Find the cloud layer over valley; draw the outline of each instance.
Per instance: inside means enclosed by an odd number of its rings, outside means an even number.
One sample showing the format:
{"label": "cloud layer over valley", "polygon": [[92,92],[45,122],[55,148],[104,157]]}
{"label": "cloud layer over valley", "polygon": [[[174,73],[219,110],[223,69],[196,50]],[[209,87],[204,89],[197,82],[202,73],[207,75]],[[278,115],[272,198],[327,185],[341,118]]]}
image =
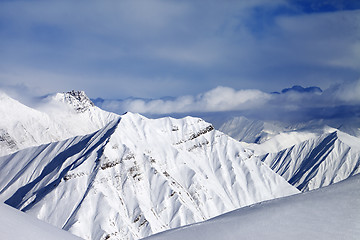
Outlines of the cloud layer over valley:
{"label": "cloud layer over valley", "polygon": [[113,112],[122,113],[127,111],[136,112],[149,115],[169,115],[200,114],[219,112],[232,112],[254,118],[269,120],[300,120],[300,121],[317,119],[344,118],[360,117],[360,81],[352,82],[334,85],[322,91],[320,88],[311,87],[305,88],[299,86],[295,86],[280,92],[267,93],[256,89],[244,89],[238,90],[228,87],[220,86],[201,94],[195,95],[187,95],[174,98],[145,99],[135,98],[130,98],[122,100],[116,100],[98,99],[94,100],[96,104],[105,109]]}

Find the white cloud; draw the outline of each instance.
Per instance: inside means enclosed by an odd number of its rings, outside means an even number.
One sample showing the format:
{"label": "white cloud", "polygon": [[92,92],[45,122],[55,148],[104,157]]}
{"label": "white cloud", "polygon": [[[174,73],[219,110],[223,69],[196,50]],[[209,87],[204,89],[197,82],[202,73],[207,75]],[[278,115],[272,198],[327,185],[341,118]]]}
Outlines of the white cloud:
{"label": "white cloud", "polygon": [[127,111],[143,113],[158,114],[174,113],[195,112],[231,111],[236,110],[244,110],[256,107],[258,107],[271,99],[271,95],[258,90],[237,90],[227,87],[220,86],[202,94],[195,96],[183,96],[170,100],[157,99],[153,100],[134,99],[130,99],[122,101],[111,100],[105,101],[101,106],[107,109],[119,112]]}
{"label": "white cloud", "polygon": [[339,85],[334,92],[335,97],[340,100],[346,102],[344,103],[356,104],[360,104],[360,79],[357,81],[352,82],[345,84]]}
{"label": "white cloud", "polygon": [[[335,85],[321,92],[302,91],[292,90],[284,93],[274,94],[266,93],[262,91],[254,89],[242,89],[238,90],[228,87],[220,86],[198,95],[186,95],[175,98],[150,99],[130,98],[123,100],[115,100],[107,99],[97,102],[97,105],[103,109],[121,114],[127,111],[136,112],[147,115],[169,115],[178,116],[183,114],[190,115],[196,115],[210,113],[222,114],[218,112],[232,112],[252,118],[285,120],[290,118],[293,121],[310,120],[326,118],[335,118],[356,117],[360,106],[360,80]],[[7,93],[25,103],[29,105],[37,105],[38,100],[29,89],[24,85],[12,85],[0,83],[0,87]]]}
{"label": "white cloud", "polygon": [[213,112],[237,112],[242,115],[249,116],[253,118],[266,119],[275,119],[282,120],[291,119],[294,121],[308,120],[332,117],[342,117],[346,114],[351,115],[352,111],[356,111],[360,103],[360,80],[340,84],[330,87],[322,92],[305,92],[289,91],[285,93],[277,94],[271,94],[255,89],[244,89],[238,90],[228,87],[219,86],[204,93],[194,96],[188,95],[179,97],[172,99],[155,99],[151,100],[141,99],[111,100],[106,100],[99,106],[107,110],[122,113],[128,111],[151,115],[154,114],[166,115],[179,114],[197,114]]}
{"label": "white cloud", "polygon": [[206,111],[221,111],[238,110],[242,110],[251,108],[256,107],[267,102],[271,98],[270,94],[265,93],[259,90],[238,90],[238,91],[228,87],[218,87],[213,89],[198,97],[198,102],[200,109],[204,109]]}

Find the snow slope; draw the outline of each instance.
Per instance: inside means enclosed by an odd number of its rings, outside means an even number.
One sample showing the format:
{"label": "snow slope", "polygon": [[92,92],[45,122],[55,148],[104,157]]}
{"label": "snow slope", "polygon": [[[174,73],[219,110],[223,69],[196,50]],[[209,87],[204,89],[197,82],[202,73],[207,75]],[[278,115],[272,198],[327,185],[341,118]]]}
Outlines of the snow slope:
{"label": "snow slope", "polygon": [[329,185],[345,179],[360,172],[360,139],[349,135],[340,131],[333,132],[324,134],[318,137],[307,140],[284,149],[278,152],[263,154],[260,158],[275,171],[285,178],[291,184],[295,186],[302,191],[306,191]]}
{"label": "snow slope", "polygon": [[360,233],[360,175],[357,175],[342,182],[326,187],[305,193],[260,203],[233,211],[201,223],[191,225],[153,235],[146,239],[157,240],[165,239],[180,240],[187,239],[191,240],[234,239],[290,239],[294,240],[313,239],[323,240],[334,239],[344,239],[351,240],[359,239]]}
{"label": "snow slope", "polygon": [[71,91],[67,93],[60,93],[49,96],[44,100],[38,110],[29,107],[11,98],[4,93],[0,92],[0,156],[9,154],[28,147],[61,140],[80,135],[84,135],[98,130],[103,127],[111,121],[118,117],[118,115],[104,111],[96,107],[92,103],[86,96],[84,92]]}
{"label": "snow slope", "polygon": [[[221,128],[224,132],[234,136],[244,141],[251,140],[247,143],[242,141],[243,146],[251,150],[276,172],[282,176],[290,183],[302,191],[306,191],[329,185],[347,178],[360,172],[360,140],[356,135],[352,136],[337,129],[327,126],[324,121],[314,121],[292,125],[288,125],[277,123],[270,123],[250,120],[242,117],[237,117],[225,123]],[[356,121],[338,126],[342,129],[346,127],[347,132],[356,133]],[[336,126],[336,121],[334,120],[331,124]]]}
{"label": "snow slope", "polygon": [[259,158],[252,156],[252,152],[244,149],[239,142],[214,129],[212,125],[198,118],[187,117],[183,119],[164,118],[152,120],[137,114],[127,113],[121,119],[113,121],[100,130],[89,135],[72,138],[63,141],[21,150],[14,154],[0,158],[0,199],[10,205],[86,239],[137,239],[158,232],[211,218],[225,212],[257,202],[298,193],[299,191],[261,162]]}
{"label": "snow slope", "polygon": [[[242,116],[233,117],[227,118],[222,117],[223,121],[219,121],[220,117],[216,118],[219,126],[219,130],[232,137],[240,141],[253,146],[264,143],[275,138],[276,142],[281,145],[286,145],[289,140],[293,144],[295,144],[319,136],[323,134],[339,130],[348,134],[359,138],[360,134],[360,119],[355,117],[354,118],[340,119],[325,119],[314,120],[306,122],[288,123],[277,121],[265,121],[248,119]],[[271,143],[274,147],[276,144]],[[260,147],[268,147],[263,145]]]}
{"label": "snow slope", "polygon": [[248,143],[261,143],[282,132],[286,131],[286,127],[282,124],[273,122],[266,122],[258,120],[251,120],[241,116],[239,117],[233,117],[221,124],[219,130],[223,132],[237,140]]}
{"label": "snow slope", "polygon": [[79,240],[81,239],[65,231],[48,224],[37,219],[24,213],[9,206],[3,203],[0,203],[0,239],[5,240],[9,240],[13,239],[20,240],[27,240],[31,239],[42,240],[62,240],[66,239],[71,240]]}
{"label": "snow slope", "polygon": [[269,153],[276,153],[286,148],[289,148],[293,146],[301,143],[308,140],[318,138],[325,134],[331,133],[337,130],[327,126],[323,126],[322,128],[312,129],[293,130],[280,132],[274,135],[267,140],[261,143],[246,143],[242,142],[244,146],[249,149],[253,150],[255,155],[263,155]]}

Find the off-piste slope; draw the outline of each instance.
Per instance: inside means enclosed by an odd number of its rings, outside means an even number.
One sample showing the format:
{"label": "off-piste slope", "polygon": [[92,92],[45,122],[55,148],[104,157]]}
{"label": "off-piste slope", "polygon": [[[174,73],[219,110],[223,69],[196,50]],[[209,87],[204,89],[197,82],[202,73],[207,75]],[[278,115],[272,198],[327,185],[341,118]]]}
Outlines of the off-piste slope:
{"label": "off-piste slope", "polygon": [[249,151],[244,149],[239,142],[214,129],[212,125],[198,118],[187,117],[183,119],[164,118],[152,120],[137,114],[127,113],[120,119],[112,122],[102,129],[92,134],[23,150],[11,155],[0,158],[0,199],[10,205],[86,239],[136,239],[171,228],[205,220],[231,210],[257,202],[298,193],[299,191],[263,163]]}
{"label": "off-piste slope", "polygon": [[27,240],[31,239],[42,240],[50,240],[48,239],[57,240],[81,240],[80,238],[73,235],[65,231],[55,227],[49,224],[39,220],[32,216],[26,214],[3,203],[0,203],[0,239],[5,240],[9,240],[13,239],[20,240]]}
{"label": "off-piste slope", "polygon": [[[261,160],[282,176],[291,184],[295,186],[302,191],[306,191],[329,185],[347,178],[360,172],[360,140],[356,135],[356,121],[343,125],[339,125],[342,130],[344,125],[347,131],[354,134],[353,136],[343,132],[338,129],[327,126],[324,121],[315,121],[304,123],[300,123],[286,126],[279,123],[270,123],[259,121],[249,120],[242,117],[238,117],[231,120],[222,125],[221,130],[243,141],[248,141],[248,143],[242,142],[245,147],[254,151],[254,155],[260,156]],[[336,126],[336,121],[331,122],[331,124]]]}
{"label": "off-piste slope", "polygon": [[51,95],[39,102],[38,109],[31,108],[10,97],[4,93],[0,92],[0,156],[9,154],[28,147],[39,145],[51,142],[63,140],[71,137],[88,134],[98,130],[113,120],[118,117],[118,115],[104,111],[93,105],[90,99],[86,96],[84,92],[78,91],[72,91],[67,93],[59,93]]}
{"label": "off-piste slope", "polygon": [[233,211],[201,223],[191,225],[157,234],[146,239],[160,240],[163,239],[181,240],[185,239],[189,240],[248,239],[286,239],[299,240],[308,239],[327,240],[329,239],[340,240],[344,239],[351,240],[359,239],[360,233],[360,175],[357,175],[342,182],[326,187],[308,192],[260,203]]}
{"label": "off-piste slope", "polygon": [[281,124],[278,122],[266,122],[259,120],[254,120],[248,119],[242,116],[237,117],[233,117],[226,121],[225,121],[220,125],[219,130],[239,141],[249,143],[261,143],[282,132],[286,131],[286,127],[285,124]]}
{"label": "off-piste slope", "polygon": [[281,175],[291,184],[295,186],[302,191],[306,191],[329,185],[343,180],[360,172],[360,139],[349,135],[340,131],[333,132],[324,134],[318,137],[307,140],[275,153],[269,153],[261,156],[261,159],[275,171]]}

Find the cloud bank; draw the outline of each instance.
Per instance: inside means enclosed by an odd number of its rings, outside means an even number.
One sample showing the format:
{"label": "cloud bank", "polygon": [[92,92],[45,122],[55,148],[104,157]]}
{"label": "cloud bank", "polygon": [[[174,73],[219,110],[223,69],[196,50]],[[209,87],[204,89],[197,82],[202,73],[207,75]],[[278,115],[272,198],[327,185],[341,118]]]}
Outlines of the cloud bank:
{"label": "cloud bank", "polygon": [[105,108],[110,109],[120,109],[134,112],[156,114],[182,113],[187,112],[204,112],[221,111],[242,110],[256,107],[266,102],[271,98],[270,94],[265,93],[259,90],[235,90],[231,88],[220,86],[204,93],[194,96],[183,96],[170,100],[157,99],[153,100],[131,99],[120,101],[106,101],[101,105]]}
{"label": "cloud bank", "polygon": [[[340,119],[344,123],[352,119],[356,119],[360,120],[360,80],[356,81],[351,81],[340,84],[335,84],[324,90],[314,86],[305,88],[300,86],[295,86],[274,92],[270,93],[255,89],[236,89],[229,87],[219,86],[203,93],[195,95],[187,95],[176,97],[166,97],[155,99],[134,98],[120,99],[93,99],[94,103],[102,109],[120,114],[128,111],[140,113],[149,117],[171,116],[176,117],[182,117],[188,115],[201,117],[205,119],[212,120],[215,116],[219,118],[227,118],[233,116],[244,116],[252,119],[267,120],[276,120],[288,122],[299,122],[323,119]],[[0,90],[23,103],[29,106],[37,108],[43,104],[44,97],[35,94],[27,88],[21,85],[8,85],[0,84]]]}
{"label": "cloud bank", "polygon": [[334,85],[322,91],[318,87],[304,88],[297,86],[287,89],[281,93],[268,93],[254,89],[248,89],[236,90],[232,88],[220,86],[204,93],[193,96],[189,95],[175,98],[153,99],[139,99],[133,98],[122,100],[99,100],[95,101],[97,105],[107,110],[119,113],[128,111],[141,113],[147,115],[170,115],[195,114],[202,115],[208,113],[234,112],[238,114],[260,119],[293,120],[309,120],[327,118],[335,118],[360,117],[360,113],[355,113],[360,107],[360,80],[341,84]]}

